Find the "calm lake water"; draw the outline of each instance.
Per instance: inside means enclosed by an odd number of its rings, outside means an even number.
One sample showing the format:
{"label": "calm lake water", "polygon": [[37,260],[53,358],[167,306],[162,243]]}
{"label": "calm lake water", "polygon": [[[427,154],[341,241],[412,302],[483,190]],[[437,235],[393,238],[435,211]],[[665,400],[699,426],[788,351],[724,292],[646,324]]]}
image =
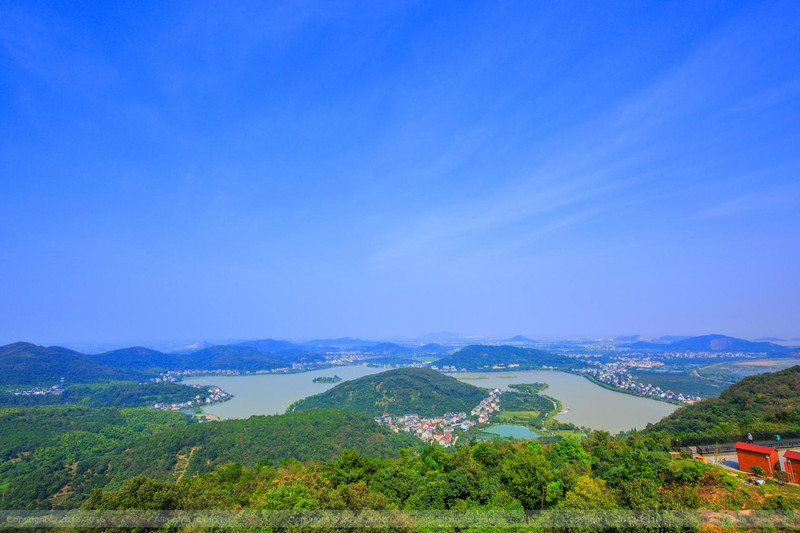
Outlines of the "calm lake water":
{"label": "calm lake water", "polygon": [[[458,373],[450,375],[478,387],[507,389],[509,384],[541,382],[550,385],[543,393],[560,400],[566,412],[557,416],[559,420],[615,433],[633,428],[643,429],[648,422],[656,422],[676,409],[675,405],[607,390],[580,376],[554,371],[523,371],[517,372],[482,373]],[[217,385],[235,396],[232,400],[203,408],[204,412],[222,418],[246,418],[253,415],[283,414],[288,406],[295,401],[331,388],[336,384],[312,383],[314,377],[339,375],[344,381],[380,372],[386,369],[354,365],[293,374],[234,376],[208,376],[186,379],[185,384]]]}
{"label": "calm lake water", "polygon": [[313,383],[313,378],[338,376],[345,381],[387,370],[383,368],[368,367],[364,365],[352,365],[300,373],[289,374],[230,376],[205,376],[187,379],[182,382],[191,385],[216,385],[221,387],[227,392],[233,394],[234,398],[228,401],[203,408],[203,412],[218,416],[222,419],[235,418],[247,418],[253,415],[264,415],[283,414],[290,404],[303,398],[322,392],[335,386],[337,384]]}
{"label": "calm lake water", "polygon": [[449,375],[478,387],[508,389],[509,384],[532,383],[547,383],[549,387],[542,394],[561,400],[565,412],[555,417],[559,420],[614,433],[634,428],[643,429],[648,422],[656,422],[676,409],[676,405],[646,398],[638,397],[605,389],[582,377],[562,372],[552,371],[521,371],[512,372],[455,373]]}
{"label": "calm lake water", "polygon": [[484,432],[504,437],[512,437],[518,439],[524,439],[528,440],[540,437],[541,435],[524,426],[503,424],[500,424],[489,427]]}

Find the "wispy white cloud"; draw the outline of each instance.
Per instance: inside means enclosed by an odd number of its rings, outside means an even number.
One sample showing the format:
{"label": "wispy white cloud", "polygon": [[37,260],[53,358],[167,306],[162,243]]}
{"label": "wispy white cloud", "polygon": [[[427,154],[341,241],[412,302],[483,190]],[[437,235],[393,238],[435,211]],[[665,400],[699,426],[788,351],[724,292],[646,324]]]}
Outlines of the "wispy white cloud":
{"label": "wispy white cloud", "polygon": [[778,105],[793,99],[800,97],[800,79],[794,79],[778,86],[769,88],[755,95],[743,99],[731,108],[731,112],[735,113],[761,109]]}
{"label": "wispy white cloud", "polygon": [[[698,214],[698,218],[708,218],[706,219],[733,217],[768,210],[772,211],[796,208],[800,208],[800,182],[785,186],[755,191],[719,202]],[[797,175],[800,179],[800,171]]]}
{"label": "wispy white cloud", "polygon": [[[704,152],[703,143],[712,143],[720,127],[714,117],[740,99],[740,94],[750,89],[748,80],[734,78],[744,67],[729,61],[731,50],[741,50],[745,42],[754,49],[742,54],[741,62],[755,61],[769,43],[753,43],[748,34],[763,21],[740,18],[721,28],[678,65],[636,96],[562,134],[558,150],[549,159],[519,170],[518,175],[489,195],[452,203],[402,222],[384,237],[383,242],[369,258],[370,263],[377,264],[428,256],[435,252],[460,253],[504,240],[523,248],[532,246],[538,237],[589,223],[615,210],[667,198],[680,199],[682,193],[689,194],[700,184],[737,178],[735,174],[722,177],[707,170],[714,156]],[[745,209],[758,209],[776,205],[781,195],[754,193],[709,209],[705,216],[722,216]],[[783,100],[793,95],[794,85],[788,84],[780,90],[755,98],[753,103]],[[684,137],[695,136],[702,127],[711,133],[688,151]]]}

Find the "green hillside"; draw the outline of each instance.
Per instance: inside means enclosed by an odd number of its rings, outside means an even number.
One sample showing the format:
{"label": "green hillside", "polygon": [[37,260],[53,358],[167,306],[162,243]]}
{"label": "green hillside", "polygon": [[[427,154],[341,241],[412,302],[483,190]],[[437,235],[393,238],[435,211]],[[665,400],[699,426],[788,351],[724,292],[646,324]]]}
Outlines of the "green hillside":
{"label": "green hillside", "polygon": [[415,414],[422,416],[437,416],[451,411],[468,412],[478,404],[486,395],[484,390],[429,369],[421,368],[401,368],[344,382],[322,393],[303,399],[290,406],[289,411],[297,411],[324,408],[333,408],[350,410],[374,417],[386,412],[396,415]]}
{"label": "green hillside", "polygon": [[41,386],[50,386],[58,383],[62,377],[68,383],[83,383],[101,380],[136,378],[141,375],[135,370],[122,370],[100,363],[81,353],[61,347],[45,347],[23,342],[19,342],[0,347],[0,386],[18,385]]}
{"label": "green hillside", "polygon": [[698,436],[728,436],[740,439],[749,432],[758,438],[772,438],[775,433],[800,433],[800,365],[780,371],[749,376],[725,389],[718,397],[705,400],[693,405],[681,408],[654,425],[650,426],[650,430],[665,430],[677,437]]}
{"label": "green hillside", "polygon": [[396,434],[358,413],[330,410],[320,410],[240,420],[193,424],[183,414],[149,409],[125,409],[51,408],[43,407],[31,409],[0,409],[0,504],[5,509],[42,508],[73,506],[86,499],[94,488],[120,486],[126,479],[143,474],[159,479],[172,480],[210,471],[222,464],[236,462],[252,466],[265,461],[278,461],[288,458],[303,460],[331,460],[348,447],[373,456],[398,457],[400,449],[419,447],[419,441],[407,434]]}
{"label": "green hillside", "polygon": [[440,368],[447,366],[453,366],[459,370],[478,371],[509,369],[510,366],[512,370],[538,369],[549,367],[560,369],[567,369],[585,366],[584,362],[579,359],[569,357],[536,349],[513,346],[499,346],[473,345],[464,348],[451,355],[439,360],[434,363]]}

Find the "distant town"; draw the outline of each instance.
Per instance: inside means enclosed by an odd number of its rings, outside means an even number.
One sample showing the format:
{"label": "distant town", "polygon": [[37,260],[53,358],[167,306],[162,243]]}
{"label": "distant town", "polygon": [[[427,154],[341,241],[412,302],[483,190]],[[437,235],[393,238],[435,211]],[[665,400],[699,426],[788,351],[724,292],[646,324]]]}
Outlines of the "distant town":
{"label": "distant town", "polygon": [[647,359],[643,360],[632,359],[609,363],[589,362],[597,368],[577,369],[576,372],[592,376],[600,382],[625,391],[630,391],[645,396],[650,396],[665,400],[670,400],[687,404],[691,404],[701,400],[700,396],[675,392],[671,390],[662,390],[660,387],[635,381],[629,372],[631,368],[646,369],[663,366],[663,363]]}

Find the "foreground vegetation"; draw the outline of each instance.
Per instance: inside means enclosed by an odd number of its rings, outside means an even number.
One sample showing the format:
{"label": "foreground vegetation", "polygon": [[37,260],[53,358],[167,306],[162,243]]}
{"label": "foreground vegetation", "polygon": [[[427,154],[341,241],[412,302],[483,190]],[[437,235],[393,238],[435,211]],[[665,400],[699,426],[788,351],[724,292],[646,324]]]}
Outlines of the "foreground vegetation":
{"label": "foreground vegetation", "polygon": [[[428,447],[419,455],[406,454],[397,459],[368,458],[348,449],[333,461],[304,463],[289,460],[276,465],[266,461],[251,469],[238,464],[223,465],[211,473],[173,483],[138,477],[126,482],[119,490],[95,492],[85,504],[85,509],[262,509],[294,511],[327,509],[354,510],[458,510],[465,519],[468,511],[504,510],[530,521],[547,520],[531,512],[541,510],[598,510],[605,513],[617,510],[766,509],[795,509],[800,507],[800,488],[770,484],[759,487],[743,484],[740,478],[714,466],[670,456],[669,434],[636,434],[615,440],[606,433],[597,432],[580,442],[568,438],[544,447],[536,443],[482,443],[461,447],[450,453],[440,448]],[[404,529],[424,525],[408,517]]]}
{"label": "foreground vegetation", "polygon": [[420,445],[418,440],[406,434],[395,434],[379,426],[367,417],[354,413],[331,410],[317,410],[280,416],[260,416],[247,419],[198,424],[181,414],[150,409],[96,409],[69,407],[42,407],[25,409],[0,409],[0,506],[5,509],[72,507],[85,500],[94,488],[118,486],[125,480],[141,474],[162,480],[173,480],[211,471],[219,465],[234,461],[252,466],[264,461],[278,461],[289,457],[301,460],[331,460],[348,447],[373,456],[397,457],[402,449],[414,449]]}

